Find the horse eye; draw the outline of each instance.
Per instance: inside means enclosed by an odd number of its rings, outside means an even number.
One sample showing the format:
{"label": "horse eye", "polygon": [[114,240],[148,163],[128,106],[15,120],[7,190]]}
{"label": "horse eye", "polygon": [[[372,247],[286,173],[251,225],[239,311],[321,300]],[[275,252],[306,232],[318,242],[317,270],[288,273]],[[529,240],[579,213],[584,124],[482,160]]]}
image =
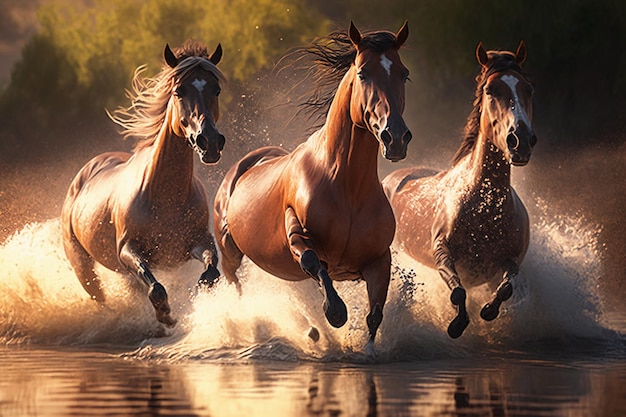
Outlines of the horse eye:
{"label": "horse eye", "polygon": [[220,93],[221,93],[221,89],[219,89],[217,90],[215,95],[217,96],[215,97],[219,97]]}
{"label": "horse eye", "polygon": [[361,81],[365,81],[367,78],[367,76],[363,70],[361,70],[356,73]]}

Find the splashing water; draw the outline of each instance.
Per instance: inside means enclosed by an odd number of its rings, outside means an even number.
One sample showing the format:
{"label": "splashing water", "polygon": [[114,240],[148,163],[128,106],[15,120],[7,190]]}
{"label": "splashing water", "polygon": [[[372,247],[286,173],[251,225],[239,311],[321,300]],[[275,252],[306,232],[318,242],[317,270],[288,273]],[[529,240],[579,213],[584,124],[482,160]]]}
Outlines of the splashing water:
{"label": "splashing water", "polygon": [[[339,330],[328,325],[322,311],[322,296],[314,280],[292,283],[275,278],[246,261],[239,270],[243,289],[242,296],[223,279],[213,289],[195,289],[195,283],[202,270],[202,264],[193,261],[173,271],[156,271],[155,275],[167,288],[173,313],[179,323],[172,329],[164,329],[156,320],[144,288],[129,277],[97,267],[104,284],[108,302],[101,305],[89,299],[72,270],[63,252],[60,221],[54,218],[46,222],[29,224],[6,241],[0,248],[0,343],[9,344],[104,345],[125,351],[125,355],[166,360],[178,360],[192,358],[230,360],[268,359],[287,360],[371,360],[363,354],[368,335],[365,318],[369,310],[364,282],[338,282],[335,287],[348,306],[349,321]],[[514,282],[514,296],[502,305],[500,316],[493,322],[483,322],[477,314],[490,295],[486,286],[468,289],[468,302],[471,324],[460,339],[451,340],[445,330],[456,313],[449,301],[449,291],[436,272],[415,262],[402,253],[395,254],[388,299],[375,345],[378,360],[397,360],[468,356],[487,349],[514,348],[545,339],[587,338],[604,340],[621,336],[607,327],[604,318],[599,279],[602,273],[601,254],[598,249],[598,230],[584,223],[584,219],[563,217],[552,219],[544,215],[533,226],[529,251]],[[316,342],[308,335],[316,330],[321,338]]]}

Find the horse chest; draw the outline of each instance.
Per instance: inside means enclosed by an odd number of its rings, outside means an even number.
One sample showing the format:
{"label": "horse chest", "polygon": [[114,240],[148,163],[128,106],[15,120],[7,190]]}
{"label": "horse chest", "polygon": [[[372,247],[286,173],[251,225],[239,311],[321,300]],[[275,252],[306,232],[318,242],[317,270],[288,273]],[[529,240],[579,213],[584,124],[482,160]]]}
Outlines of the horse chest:
{"label": "horse chest", "polygon": [[386,199],[373,197],[355,204],[342,198],[341,194],[326,193],[327,198],[311,200],[304,211],[304,224],[314,238],[316,245],[330,264],[343,265],[353,267],[374,256],[378,256],[388,248],[392,240],[395,223],[391,209]]}
{"label": "horse chest", "polygon": [[453,226],[448,237],[448,243],[456,261],[468,264],[473,269],[484,268],[486,264],[499,264],[508,258],[514,258],[519,255],[521,237],[520,228],[515,224],[510,202],[511,196],[501,193],[494,193],[487,199],[480,192],[463,201],[453,222]]}

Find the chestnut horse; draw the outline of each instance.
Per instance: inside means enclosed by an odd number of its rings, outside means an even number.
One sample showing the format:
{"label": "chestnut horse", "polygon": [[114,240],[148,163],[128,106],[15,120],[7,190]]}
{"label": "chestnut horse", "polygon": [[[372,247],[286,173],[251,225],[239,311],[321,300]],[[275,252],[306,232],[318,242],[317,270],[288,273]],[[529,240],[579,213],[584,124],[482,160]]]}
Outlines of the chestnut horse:
{"label": "chestnut horse", "polygon": [[174,325],[165,289],[156,279],[150,269],[155,266],[166,268],[178,265],[193,257],[203,262],[207,266],[199,281],[212,281],[220,275],[216,268],[218,260],[214,241],[209,231],[209,206],[205,188],[193,172],[194,150],[204,163],[212,164],[220,159],[225,140],[215,125],[219,115],[218,98],[223,75],[216,65],[221,60],[222,52],[220,44],[210,57],[205,45],[198,42],[188,42],[174,53],[167,44],[163,53],[167,64],[157,76],[146,80],[141,77],[142,66],[137,70],[133,82],[134,96],[128,109],[118,109],[112,119],[124,128],[125,136],[141,137],[132,154],[117,152],[105,153],[95,157],[80,170],[71,184],[62,209],[63,242],[67,256],[82,285],[92,299],[104,303],[105,295],[100,279],[94,274],[94,261],[111,270],[121,269],[129,272],[149,287],[148,296],[155,309],[157,320],[167,325]]}
{"label": "chestnut horse", "polygon": [[461,283],[473,286],[488,282],[495,291],[494,298],[481,309],[481,317],[485,320],[493,320],[498,316],[500,304],[512,295],[511,279],[515,276],[524,257],[529,243],[529,221],[526,209],[511,185],[511,165],[522,166],[527,164],[537,140],[531,126],[533,88],[521,67],[526,57],[526,47],[522,40],[515,53],[504,51],[485,51],[481,43],[477,46],[476,55],[481,67],[473,110],[469,117],[465,130],[465,137],[450,169],[439,173],[428,169],[410,168],[396,171],[384,178],[383,185],[388,196],[398,223],[393,246],[426,265],[436,269],[452,291],[450,300],[458,309],[458,314],[448,327],[448,334],[454,338],[459,337],[470,322],[466,308],[466,292]]}
{"label": "chestnut horse", "polygon": [[228,171],[216,195],[214,211],[214,230],[222,255],[222,269],[229,282],[237,282],[236,272],[244,254],[265,271],[286,280],[299,281],[312,278],[318,281],[324,294],[324,307],[326,318],[333,327],[342,327],[347,320],[346,306],[333,287],[332,280],[366,280],[370,309],[367,320],[371,343],[381,322],[390,279],[390,247],[395,227],[394,217],[379,180],[377,168],[378,150],[389,161],[398,161],[405,158],[411,134],[402,118],[405,102],[405,84],[409,72],[401,61],[398,51],[409,35],[406,22],[397,33],[381,31],[362,34],[351,22],[348,34],[337,31],[301,50],[304,56],[314,56],[318,83],[328,85],[329,76],[343,77],[334,92],[324,125],[291,153],[277,147],[266,147],[250,152]]}

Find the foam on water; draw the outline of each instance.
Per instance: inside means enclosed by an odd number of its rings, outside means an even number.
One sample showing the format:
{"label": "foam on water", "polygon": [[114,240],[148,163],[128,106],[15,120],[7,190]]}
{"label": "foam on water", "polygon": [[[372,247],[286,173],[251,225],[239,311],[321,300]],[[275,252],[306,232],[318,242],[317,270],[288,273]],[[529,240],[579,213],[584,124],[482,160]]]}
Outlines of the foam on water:
{"label": "foam on water", "polygon": [[[128,356],[172,361],[185,359],[226,360],[274,359],[281,360],[370,360],[364,355],[368,334],[364,319],[368,311],[365,282],[338,282],[336,288],[348,306],[349,321],[340,329],[333,329],[326,321],[321,308],[322,297],[316,283],[311,280],[294,283],[275,278],[246,261],[239,272],[243,289],[242,296],[223,279],[211,290],[195,289],[195,282],[203,269],[199,262],[191,262],[174,271],[157,271],[156,276],[167,288],[173,313],[179,323],[172,329],[165,329],[157,323],[145,289],[123,275],[97,268],[106,288],[107,302],[102,306],[90,300],[73,273],[63,251],[59,219],[29,224],[0,246],[0,344],[106,345],[124,351]],[[490,349],[526,348],[535,341],[547,339],[570,340],[577,338],[609,340],[623,337],[606,326],[602,302],[602,288],[598,285],[602,272],[601,254],[597,242],[598,229],[586,224],[582,218],[550,218],[544,215],[534,222],[529,251],[514,284],[514,296],[503,304],[500,315],[494,322],[484,322],[477,314],[490,295],[485,286],[468,290],[468,302],[471,324],[460,339],[451,340],[445,331],[455,312],[449,301],[449,291],[436,272],[417,263],[401,253],[394,255],[393,274],[383,320],[375,345],[378,360],[398,360],[469,356]],[[308,335],[312,328],[319,330],[320,340],[315,343]]]}

